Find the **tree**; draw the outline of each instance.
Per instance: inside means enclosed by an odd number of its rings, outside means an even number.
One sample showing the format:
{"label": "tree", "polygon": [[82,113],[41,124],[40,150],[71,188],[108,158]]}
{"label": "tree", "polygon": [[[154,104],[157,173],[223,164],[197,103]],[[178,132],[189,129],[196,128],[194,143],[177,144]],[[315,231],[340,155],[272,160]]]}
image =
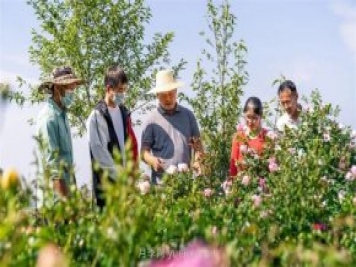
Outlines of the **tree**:
{"label": "tree", "polygon": [[[168,47],[174,36],[172,32],[164,34],[155,33],[150,43],[146,41],[145,26],[152,16],[149,8],[145,6],[143,0],[119,1],[95,0],[68,0],[64,1],[56,0],[29,0],[28,4],[32,6],[40,23],[40,30],[33,30],[32,39],[33,43],[29,49],[31,62],[39,65],[44,80],[56,66],[69,65],[73,67],[78,76],[85,79],[85,85],[79,89],[75,103],[71,108],[71,114],[70,118],[73,126],[77,129],[79,134],[83,134],[86,119],[90,111],[98,100],[103,97],[103,73],[108,66],[115,64],[122,66],[128,74],[130,82],[130,92],[128,102],[129,107],[134,108],[138,101],[149,99],[145,94],[146,89],[151,87],[152,78],[158,67],[170,63]],[[45,97],[32,88],[30,96],[21,95],[22,101],[27,100],[33,102],[41,101]],[[183,67],[184,63],[182,60],[175,68],[177,70]]]}
{"label": "tree", "polygon": [[[244,59],[247,49],[243,41],[234,42],[234,30],[236,23],[236,18],[231,12],[228,0],[219,6],[215,6],[211,0],[209,0],[207,6],[207,19],[210,35],[209,37],[204,31],[201,35],[206,38],[208,49],[202,50],[203,59],[198,61],[192,86],[195,95],[191,97],[184,97],[193,108],[201,127],[202,138],[208,152],[205,160],[207,161],[205,165],[210,167],[207,173],[210,175],[216,175],[220,177],[225,177],[228,166],[231,146],[231,142],[233,134],[236,130],[236,125],[240,111],[240,98],[242,94],[242,88],[247,82],[248,74],[244,69],[246,62]],[[207,66],[211,65],[212,69],[209,72]]]}

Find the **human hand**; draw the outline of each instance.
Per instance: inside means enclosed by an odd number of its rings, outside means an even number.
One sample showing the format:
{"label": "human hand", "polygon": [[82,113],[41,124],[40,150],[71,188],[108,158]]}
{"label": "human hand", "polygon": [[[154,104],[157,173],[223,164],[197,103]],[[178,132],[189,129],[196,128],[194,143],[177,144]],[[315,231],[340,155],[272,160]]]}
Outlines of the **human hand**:
{"label": "human hand", "polygon": [[163,163],[161,159],[157,157],[153,157],[152,162],[152,168],[157,172],[163,170]]}

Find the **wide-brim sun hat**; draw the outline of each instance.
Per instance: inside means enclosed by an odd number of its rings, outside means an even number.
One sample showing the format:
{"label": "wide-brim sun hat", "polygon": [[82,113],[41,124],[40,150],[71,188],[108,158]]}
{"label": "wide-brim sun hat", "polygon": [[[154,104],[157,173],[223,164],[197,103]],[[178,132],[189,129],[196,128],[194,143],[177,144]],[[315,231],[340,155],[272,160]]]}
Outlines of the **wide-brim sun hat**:
{"label": "wide-brim sun hat", "polygon": [[39,91],[42,92],[47,91],[51,89],[53,85],[68,85],[73,84],[80,85],[84,84],[84,80],[80,78],[77,77],[71,67],[58,67],[60,68],[55,68],[53,72],[52,73],[52,79],[42,82],[38,88]]}
{"label": "wide-brim sun hat", "polygon": [[154,94],[158,93],[167,92],[174,90],[180,87],[184,86],[184,83],[180,81],[176,81],[174,77],[173,72],[172,70],[162,70],[157,72],[156,77],[156,86],[149,91],[147,92],[150,94]]}

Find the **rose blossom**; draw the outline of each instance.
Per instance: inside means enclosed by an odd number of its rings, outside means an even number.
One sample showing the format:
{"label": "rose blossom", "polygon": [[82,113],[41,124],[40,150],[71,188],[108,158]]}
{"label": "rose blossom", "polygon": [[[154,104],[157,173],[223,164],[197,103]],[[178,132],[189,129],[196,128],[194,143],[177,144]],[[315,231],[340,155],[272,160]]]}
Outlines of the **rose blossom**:
{"label": "rose blossom", "polygon": [[178,171],[181,172],[187,172],[189,169],[187,164],[185,163],[179,163],[178,166]]}
{"label": "rose blossom", "polygon": [[176,173],[178,169],[177,166],[173,165],[170,165],[165,171],[166,173],[172,175]]}
{"label": "rose blossom", "polygon": [[241,183],[245,186],[248,186],[250,182],[250,177],[248,175],[244,175],[246,176],[243,176]]}
{"label": "rose blossom", "polygon": [[203,193],[206,198],[208,198],[212,196],[213,192],[213,190],[209,188],[205,188],[207,189],[204,189],[204,193]]}
{"label": "rose blossom", "polygon": [[260,206],[260,205],[262,202],[262,198],[258,195],[253,195],[251,198],[253,201],[254,206],[256,207]]}

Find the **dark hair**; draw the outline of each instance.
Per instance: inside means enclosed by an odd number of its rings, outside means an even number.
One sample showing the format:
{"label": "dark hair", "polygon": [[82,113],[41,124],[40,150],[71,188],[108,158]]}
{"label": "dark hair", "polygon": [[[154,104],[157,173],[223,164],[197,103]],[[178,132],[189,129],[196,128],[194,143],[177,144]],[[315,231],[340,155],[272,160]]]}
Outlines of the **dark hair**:
{"label": "dark hair", "polygon": [[261,100],[257,97],[249,97],[245,103],[243,110],[244,113],[248,111],[248,110],[252,108],[253,112],[258,115],[261,116],[263,115],[263,106]]}
{"label": "dark hair", "polygon": [[113,66],[108,68],[105,75],[104,82],[105,87],[107,87],[107,86],[111,88],[115,87],[120,84],[126,84],[128,83],[128,79],[123,69],[117,66]]}
{"label": "dark hair", "polygon": [[284,91],[286,90],[290,90],[292,92],[297,93],[297,89],[295,84],[290,80],[285,80],[285,81],[281,83],[278,89],[278,95]]}

